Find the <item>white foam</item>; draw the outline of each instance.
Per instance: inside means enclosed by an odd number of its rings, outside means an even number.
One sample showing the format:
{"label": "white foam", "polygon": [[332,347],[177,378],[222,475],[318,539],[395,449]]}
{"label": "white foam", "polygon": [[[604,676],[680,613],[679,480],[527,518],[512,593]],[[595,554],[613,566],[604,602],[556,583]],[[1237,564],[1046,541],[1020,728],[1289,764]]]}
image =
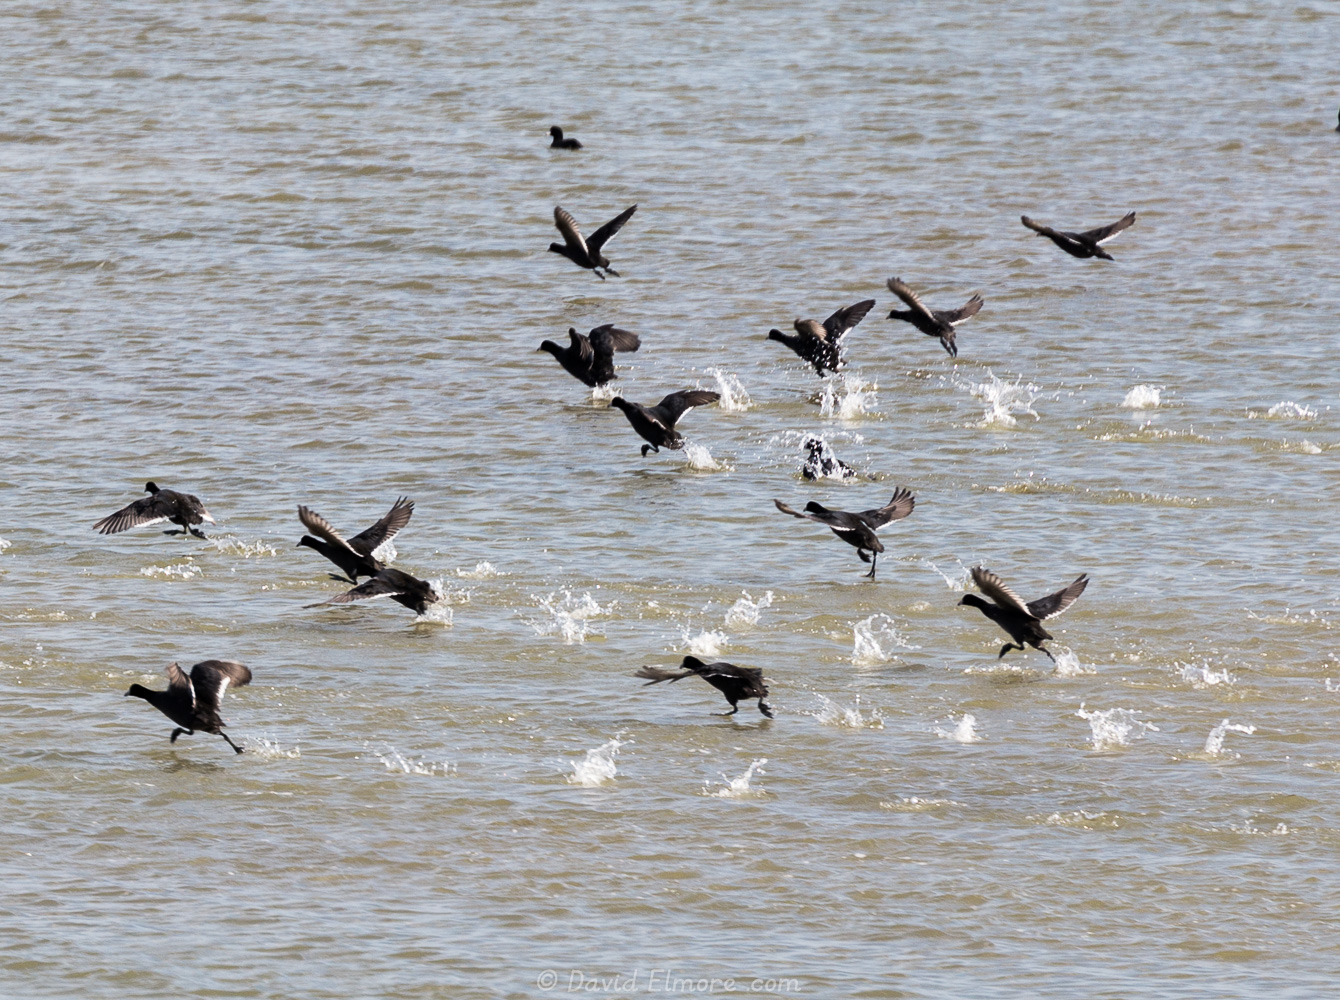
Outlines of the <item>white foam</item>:
{"label": "white foam", "polygon": [[614,605],[602,607],[594,600],[589,592],[583,593],[579,599],[570,591],[563,589],[561,598],[554,592],[539,600],[538,609],[542,614],[527,620],[539,636],[558,635],[565,644],[583,643],[590,634],[602,634],[601,629],[590,620],[596,617],[606,614],[613,609]]}
{"label": "white foam", "polygon": [[612,782],[618,773],[615,759],[625,742],[616,737],[598,747],[587,751],[583,759],[569,762],[574,772],[567,777],[568,782],[585,787],[596,787]]}
{"label": "white foam", "polygon": [[1129,409],[1144,409],[1157,408],[1161,401],[1161,386],[1143,384],[1132,387],[1126,394],[1120,406]]}
{"label": "white foam", "polygon": [[1318,412],[1313,408],[1291,401],[1282,401],[1266,409],[1266,417],[1280,419],[1312,420],[1317,418]]}
{"label": "white foam", "polygon": [[772,591],[768,591],[755,602],[747,591],[742,591],[743,596],[736,600],[725,616],[724,623],[725,627],[739,629],[750,628],[758,624],[762,611],[772,605],[774,595]]}
{"label": "white foam", "polygon": [[1089,711],[1082,702],[1075,715],[1090,722],[1093,748],[1098,751],[1107,750],[1122,746],[1128,746],[1131,738],[1142,738],[1146,731],[1159,732],[1158,727],[1139,719],[1134,710],[1119,708]]}
{"label": "white foam", "polygon": [[1204,753],[1217,756],[1222,754],[1224,750],[1224,743],[1227,733],[1232,732],[1250,735],[1256,731],[1256,727],[1251,725],[1232,724],[1229,719],[1225,719],[1210,731],[1207,737],[1204,748]]}
{"label": "white foam", "polygon": [[12,546],[12,542],[3,538],[0,538],[0,553],[2,553],[10,547]]}
{"label": "white foam", "polygon": [[1004,381],[988,370],[988,381],[980,383],[958,382],[977,400],[985,404],[982,420],[976,425],[980,427],[995,426],[1012,427],[1017,425],[1017,415],[1028,415],[1037,420],[1041,417],[1031,406],[1041,390],[1041,386],[1024,382],[1021,376],[1013,382]]}
{"label": "white foam", "polygon": [[725,785],[713,789],[709,783],[704,783],[703,794],[714,797],[727,798],[758,797],[767,794],[761,789],[751,789],[751,780],[756,774],[760,775],[767,774],[761,767],[768,762],[766,758],[760,758],[752,762],[744,773],[733,779],[722,772],[721,777],[727,781]]}
{"label": "white foam", "polygon": [[301,756],[299,748],[295,745],[292,749],[284,749],[277,740],[272,740],[255,736],[243,738],[241,744],[249,755],[262,759],[295,759]]}
{"label": "white foam", "polygon": [[1097,673],[1096,668],[1081,663],[1077,655],[1068,649],[1053,649],[1053,654],[1055,658],[1055,675],[1062,677],[1071,677]]}
{"label": "white foam", "polygon": [[965,744],[980,742],[983,738],[977,734],[975,716],[966,712],[957,722],[952,730],[936,727],[933,731],[942,738]]}
{"label": "white foam", "polygon": [[483,561],[477,563],[473,570],[467,570],[457,569],[456,574],[458,578],[467,579],[485,579],[495,577],[502,575],[493,564],[487,561]]}
{"label": "white foam", "polygon": [[897,801],[882,801],[878,804],[884,809],[897,812],[926,812],[962,804],[954,800],[943,798],[922,798],[914,796],[904,797],[899,796]]}
{"label": "white foam", "polygon": [[871,666],[887,662],[895,658],[895,650],[913,650],[920,647],[909,644],[905,635],[896,627],[895,620],[886,614],[877,613],[853,625],[853,646],[852,663],[856,666]]}
{"label": "white foam", "polygon": [[1179,669],[1179,675],[1181,679],[1191,684],[1194,689],[1201,690],[1222,685],[1227,686],[1232,686],[1236,680],[1229,672],[1226,667],[1216,671],[1206,663],[1195,664],[1179,662],[1175,664]]}
{"label": "white foam", "polygon": [[717,367],[709,367],[704,370],[706,375],[711,375],[716,381],[716,390],[720,395],[719,408],[731,412],[744,412],[751,408],[752,404],[750,397],[737,376]]}
{"label": "white foam", "polygon": [[1229,828],[1232,832],[1252,836],[1286,836],[1291,832],[1285,822],[1278,822],[1272,830],[1263,830],[1254,826],[1249,820],[1241,824],[1230,824]]}
{"label": "white foam", "polygon": [[690,635],[689,627],[681,627],[681,640],[680,649],[687,653],[699,657],[713,657],[721,655],[724,649],[729,643],[729,636],[723,632],[715,630],[704,630],[695,635]]}
{"label": "white foam", "polygon": [[701,471],[732,471],[732,467],[713,458],[707,447],[693,442],[686,442],[682,450],[688,466],[693,469]]}
{"label": "white foam", "polygon": [[820,401],[821,415],[847,421],[854,420],[864,415],[872,413],[877,400],[877,384],[855,375],[839,374],[825,379],[823,394]]}
{"label": "white foam", "polygon": [[244,558],[249,558],[257,556],[275,556],[279,553],[275,546],[263,541],[245,542],[233,536],[223,536],[213,535],[206,539],[207,545],[222,553],[240,555]]}
{"label": "white foam", "polygon": [[819,699],[820,705],[817,711],[802,713],[810,715],[822,724],[842,728],[858,728],[883,729],[883,718],[878,709],[873,709],[864,714],[860,707],[860,694],[856,695],[854,705],[850,707],[841,705],[821,694],[815,692],[815,696]]}
{"label": "white foam", "polygon": [[448,762],[431,762],[425,758],[416,760],[403,754],[388,744],[383,751],[367,747],[383,764],[388,772],[392,772],[426,776],[443,776],[455,773],[456,766]]}
{"label": "white foam", "polygon": [[203,569],[189,560],[186,562],[162,567],[156,566],[142,567],[139,574],[149,577],[186,580],[194,577],[203,575]]}

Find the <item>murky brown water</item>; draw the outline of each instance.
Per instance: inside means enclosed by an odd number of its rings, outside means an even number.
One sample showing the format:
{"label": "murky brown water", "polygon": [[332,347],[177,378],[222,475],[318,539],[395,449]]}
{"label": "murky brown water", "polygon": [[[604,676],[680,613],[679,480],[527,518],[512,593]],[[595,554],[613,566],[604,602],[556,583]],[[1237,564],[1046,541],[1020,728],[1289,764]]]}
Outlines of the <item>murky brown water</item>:
{"label": "murky brown water", "polygon": [[[1337,477],[1337,17],[1321,6],[1107,4],[1074,17],[1064,6],[606,4],[7,4],[0,104],[0,441],[0,711],[5,719],[0,994],[18,997],[468,998],[728,992],[819,997],[1319,997],[1334,987],[1340,700]],[[319,556],[297,548],[299,502],[356,531],[406,493],[418,502],[395,565],[442,583],[450,611],[426,622],[390,602],[307,610],[339,589]],[[534,348],[608,321],[642,334],[616,389],[643,403],[692,385],[728,389],[731,405],[695,409],[681,424],[694,447],[642,459],[628,423]],[[207,734],[168,743],[169,722],[123,692],[131,682],[162,684],[162,666],[214,657],[243,659],[256,677],[224,706],[241,758]],[[1094,583],[1056,628],[1059,669],[1035,651],[995,660],[1003,635],[958,598],[978,562],[1035,598],[1088,571]],[[713,718],[725,703],[700,681],[643,689],[631,672],[691,651],[765,669],[778,718]],[[904,484],[918,495],[914,516],[886,529],[878,583],[827,529],[781,516],[771,501],[873,508]],[[828,390],[765,332],[870,296],[879,304],[849,338],[850,370]],[[135,497],[147,478],[201,495],[220,524],[203,543],[147,528],[100,538],[88,526]],[[640,210],[607,251],[624,277],[603,283],[546,251],[556,202],[591,227],[636,202]],[[894,273],[946,308],[980,290],[987,306],[960,330],[957,366],[931,340],[886,319]],[[1117,262],[1073,260],[1019,226],[1020,213],[1070,229],[1111,222],[1133,208],[1139,221],[1109,247]],[[804,435],[822,434],[862,478],[809,484],[798,476]],[[575,156],[546,149],[552,122],[587,143]]]}

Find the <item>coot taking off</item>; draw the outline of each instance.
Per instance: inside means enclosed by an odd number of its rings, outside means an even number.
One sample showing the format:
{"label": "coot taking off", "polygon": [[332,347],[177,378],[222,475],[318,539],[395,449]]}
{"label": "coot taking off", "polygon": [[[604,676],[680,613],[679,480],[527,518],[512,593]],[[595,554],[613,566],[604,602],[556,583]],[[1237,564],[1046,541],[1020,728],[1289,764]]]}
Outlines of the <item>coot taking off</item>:
{"label": "coot taking off", "polygon": [[605,243],[615,236],[638,208],[635,204],[596,230],[589,239],[584,239],[574,217],[561,207],[554,207],[555,224],[566,241],[562,244],[551,243],[548,250],[563,255],[581,267],[591,270],[604,281],[605,275],[601,273],[602,269],[608,274],[619,276],[618,272],[611,268],[609,260],[602,255],[601,251]]}
{"label": "coot taking off", "polygon": [[1084,591],[1088,582],[1087,574],[1082,574],[1068,586],[1050,595],[1025,604],[997,575],[982,567],[975,567],[971,572],[974,581],[982,592],[995,603],[988,602],[974,594],[966,594],[958,604],[976,607],[1011,636],[1012,642],[1001,647],[998,659],[1011,649],[1025,650],[1026,643],[1043,652],[1055,663],[1055,658],[1041,643],[1055,638],[1043,628],[1041,622],[1062,614]]}
{"label": "coot taking off", "polygon": [[673,682],[688,676],[699,676],[723,693],[732,711],[718,714],[728,716],[736,714],[739,700],[757,698],[760,712],[769,719],[774,717],[771,708],[765,701],[768,691],[761,669],[741,667],[729,663],[721,662],[708,664],[693,656],[685,656],[682,662],[680,673],[645,665],[633,676],[649,679],[648,686],[667,680]]}
{"label": "coot taking off", "polygon": [[388,597],[420,615],[425,614],[429,606],[442,600],[442,595],[428,582],[417,578],[408,573],[391,568],[384,568],[362,584],[323,602],[318,602],[307,607],[318,607],[333,604],[340,604],[380,597]]}
{"label": "coot taking off", "polygon": [[1078,258],[1087,258],[1096,257],[1107,260],[1115,259],[1101,249],[1101,245],[1111,239],[1134,223],[1137,214],[1132,210],[1120,220],[1110,225],[1083,232],[1059,231],[1036,223],[1027,216],[1021,216],[1022,224],[1040,235],[1048,238],[1067,253]]}
{"label": "coot taking off", "polygon": [[806,457],[801,470],[802,477],[811,481],[823,478],[847,480],[856,476],[856,470],[834,455],[828,443],[821,437],[811,436],[804,439],[803,446],[806,452]]}
{"label": "coot taking off", "polygon": [[552,137],[550,148],[574,150],[583,148],[582,143],[574,138],[564,138],[563,128],[555,125],[550,127],[549,132]]}
{"label": "coot taking off", "polygon": [[547,352],[554,356],[566,371],[591,388],[601,386],[618,377],[614,372],[613,355],[614,351],[635,352],[640,348],[640,338],[634,333],[606,324],[591,330],[589,335],[582,335],[573,328],[569,328],[570,346],[565,348],[550,340],[543,341],[538,350]]}
{"label": "coot taking off", "polygon": [[356,584],[359,576],[372,576],[385,568],[385,564],[374,556],[375,551],[396,536],[408,523],[413,513],[414,502],[403,496],[397,499],[388,513],[368,528],[346,541],[322,515],[300,504],[297,512],[304,527],[318,537],[304,535],[297,545],[311,548],[323,555],[343,571],[351,583]]}
{"label": "coot taking off", "polygon": [[911,324],[922,333],[939,338],[942,345],[951,357],[957,357],[957,348],[955,340],[955,326],[978,314],[983,304],[983,298],[976,294],[957,310],[932,310],[925,306],[915,292],[898,278],[894,276],[886,282],[889,289],[911,308],[907,311],[894,310],[889,313],[889,319],[897,319]]}
{"label": "coot taking off", "polygon": [[842,341],[846,334],[862,321],[875,304],[875,300],[865,300],[849,306],[839,309],[821,324],[811,319],[793,321],[796,335],[788,335],[777,329],[770,330],[766,339],[780,341],[803,359],[811,363],[819,375],[823,376],[826,370],[836,372],[843,362],[840,356]]}
{"label": "coot taking off", "polygon": [[92,528],[102,534],[118,533],[139,525],[169,521],[181,526],[181,534],[190,533],[203,539],[205,535],[193,526],[206,521],[214,525],[214,520],[199,499],[194,495],[160,489],[153,481],[146,483],[145,489],[150,495],[134,502],[95,523]]}
{"label": "coot taking off", "polygon": [[907,517],[915,507],[915,498],[907,488],[898,488],[884,507],[857,513],[829,509],[813,501],[807,503],[804,512],[797,511],[778,500],[774,500],[776,507],[784,513],[827,525],[840,539],[857,548],[859,559],[872,565],[867,577],[874,579],[878,554],[885,550],[875,531],[887,523]]}
{"label": "coot taking off", "polygon": [[648,442],[641,450],[643,457],[650,451],[659,451],[662,447],[677,451],[683,447],[684,439],[675,428],[676,422],[688,409],[717,401],[721,397],[717,391],[694,389],[680,391],[667,395],[656,405],[650,407],[615,397],[609,406],[621,409],[636,432]]}
{"label": "coot taking off", "polygon": [[142,698],[155,707],[177,725],[169,738],[174,744],[180,734],[192,735],[196,730],[219,735],[239,754],[244,752],[222,731],[225,725],[219,713],[224,693],[229,684],[239,687],[249,684],[252,678],[251,670],[239,662],[223,660],[207,660],[193,665],[189,678],[175,661],[166,668],[169,684],[167,691],[152,690],[134,683],[124,695]]}

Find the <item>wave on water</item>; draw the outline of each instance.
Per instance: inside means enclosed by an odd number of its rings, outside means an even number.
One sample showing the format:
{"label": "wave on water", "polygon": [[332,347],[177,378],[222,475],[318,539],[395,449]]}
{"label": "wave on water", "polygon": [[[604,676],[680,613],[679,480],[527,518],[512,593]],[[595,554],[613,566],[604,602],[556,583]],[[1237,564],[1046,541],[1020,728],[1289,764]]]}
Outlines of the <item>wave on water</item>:
{"label": "wave on water", "polygon": [[1085,810],[1076,810],[1067,813],[1055,812],[1045,817],[1035,816],[1026,817],[1031,821],[1040,822],[1046,825],[1075,829],[1090,830],[1112,830],[1120,828],[1121,820],[1117,814],[1104,812],[1089,812]]}
{"label": "wave on water", "polygon": [[733,467],[724,462],[720,462],[713,458],[707,447],[693,442],[686,441],[682,450],[687,466],[691,469],[699,471],[733,471]]}
{"label": "wave on water", "polygon": [[718,367],[709,367],[704,370],[705,374],[712,376],[716,383],[716,390],[720,395],[719,408],[728,412],[744,412],[751,408],[752,402],[746,390],[737,376]]}
{"label": "wave on water", "polygon": [[1040,421],[1040,417],[1032,405],[1042,388],[1036,384],[1024,382],[1022,376],[1011,382],[1003,380],[988,370],[987,375],[988,381],[975,383],[956,377],[954,381],[985,406],[982,418],[975,426],[982,427],[996,426],[1013,427],[1017,425],[1017,416],[1026,415]]}
{"label": "wave on water", "polygon": [[837,374],[826,378],[820,402],[820,412],[822,416],[848,421],[857,419],[868,414],[875,415],[873,408],[877,402],[877,384],[853,374]]}
{"label": "wave on water", "polygon": [[1120,406],[1123,408],[1136,410],[1157,408],[1161,403],[1161,386],[1143,384],[1132,387],[1126,394]]}
{"label": "wave on water", "polygon": [[1130,745],[1131,738],[1142,738],[1147,731],[1159,732],[1158,726],[1140,720],[1134,710],[1119,708],[1089,711],[1083,702],[1074,714],[1090,723],[1093,750],[1104,751]]}
{"label": "wave on water", "polygon": [[573,772],[566,778],[569,783],[585,787],[597,787],[612,782],[618,773],[615,761],[621,747],[632,741],[625,741],[616,736],[599,747],[586,751],[582,760],[570,761]]}
{"label": "wave on water", "polygon": [[1326,449],[1314,442],[1305,439],[1297,441],[1282,440],[1278,442],[1278,450],[1283,452],[1312,455],[1322,454]]}
{"label": "wave on water", "polygon": [[431,762],[425,758],[416,760],[403,754],[387,743],[382,751],[365,744],[365,748],[381,761],[385,768],[389,772],[428,776],[445,776],[456,772],[456,765],[446,762]]}
{"label": "wave on water", "polygon": [[1204,747],[1204,753],[1214,756],[1221,756],[1224,752],[1224,743],[1228,732],[1234,732],[1249,735],[1256,731],[1256,727],[1251,725],[1232,724],[1229,719],[1224,719],[1209,732]]}
{"label": "wave on water", "polygon": [[1082,663],[1074,652],[1068,649],[1058,648],[1053,651],[1055,659],[1055,675],[1061,677],[1072,677],[1097,673],[1096,668]]}
{"label": "wave on water", "polygon": [[937,727],[933,730],[939,737],[963,744],[973,743],[982,741],[983,737],[979,736],[976,731],[976,717],[969,713],[964,713],[951,730]]}
{"label": "wave on water", "polygon": [[187,562],[165,566],[149,566],[141,568],[139,572],[142,576],[164,579],[174,579],[187,580],[204,574],[201,567],[193,563],[188,556]]}
{"label": "wave on water", "polygon": [[222,553],[240,555],[244,558],[250,558],[260,556],[275,556],[279,553],[275,546],[263,541],[245,542],[233,536],[224,536],[212,535],[205,540],[208,546]]}
{"label": "wave on water", "polygon": [[872,709],[867,713],[863,713],[860,707],[860,694],[855,695],[855,704],[850,707],[844,706],[815,691],[815,697],[819,699],[820,705],[816,711],[801,713],[812,716],[821,724],[840,728],[875,729],[883,729],[883,717],[878,709]]}
{"label": "wave on water", "polygon": [[880,808],[896,812],[928,812],[952,806],[957,806],[962,804],[954,800],[945,798],[923,798],[914,796],[906,797],[900,797],[895,801],[880,801]]}
{"label": "wave on water", "polygon": [[878,613],[853,624],[853,651],[851,660],[854,666],[872,666],[888,662],[896,658],[896,650],[910,651],[921,648],[909,643],[906,637],[897,627],[894,619],[887,614]]}
{"label": "wave on water", "polygon": [[295,759],[301,756],[300,750],[296,745],[290,749],[284,749],[277,740],[272,740],[262,737],[245,737],[240,742],[248,755],[264,760],[285,759]]}
{"label": "wave on water", "polygon": [[768,591],[755,602],[747,591],[742,591],[742,597],[738,598],[725,615],[724,622],[725,627],[738,629],[751,628],[758,624],[762,611],[772,605],[774,595],[772,591]]}
{"label": "wave on water", "polygon": [[1260,419],[1258,418],[1289,420],[1315,420],[1319,416],[1318,411],[1308,406],[1291,401],[1281,401],[1264,410],[1252,408],[1247,411],[1248,419]]}
{"label": "wave on water", "polygon": [[496,577],[503,575],[493,564],[487,561],[477,562],[474,570],[463,570],[458,568],[455,572],[458,578],[467,579],[484,579]]}
{"label": "wave on water", "polygon": [[590,634],[601,635],[602,631],[591,619],[609,613],[616,606],[612,603],[605,607],[600,606],[587,591],[578,598],[570,591],[563,589],[561,599],[557,593],[552,593],[543,598],[536,598],[539,615],[524,618],[540,636],[558,635],[565,644],[583,643]]}
{"label": "wave on water", "polygon": [[721,776],[727,783],[713,788],[712,783],[704,782],[703,794],[713,797],[731,798],[761,797],[766,795],[765,790],[750,788],[753,776],[767,774],[761,767],[768,762],[766,758],[760,758],[752,762],[744,773],[733,779],[723,772]]}

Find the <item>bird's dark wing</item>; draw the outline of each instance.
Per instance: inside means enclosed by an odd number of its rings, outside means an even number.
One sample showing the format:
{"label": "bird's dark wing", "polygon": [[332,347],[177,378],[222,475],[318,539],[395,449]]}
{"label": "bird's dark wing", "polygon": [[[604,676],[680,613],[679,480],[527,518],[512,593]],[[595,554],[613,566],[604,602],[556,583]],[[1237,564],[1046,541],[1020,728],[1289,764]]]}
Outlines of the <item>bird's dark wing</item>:
{"label": "bird's dark wing", "polygon": [[1060,615],[1084,592],[1088,582],[1087,574],[1083,574],[1068,586],[1055,593],[1028,603],[1027,608],[1030,613],[1039,620],[1046,620]]}
{"label": "bird's dark wing", "polygon": [[370,555],[378,548],[393,538],[408,524],[414,509],[414,502],[403,496],[396,500],[389,512],[371,526],[349,540],[349,547],[364,555]]}
{"label": "bird's dark wing", "polygon": [[1067,234],[1061,233],[1049,227],[1037,223],[1026,216],[1021,216],[1021,221],[1024,226],[1042,235],[1052,238],[1071,239]]}
{"label": "bird's dark wing", "polygon": [[1034,617],[1030,609],[997,575],[982,567],[974,567],[971,572],[972,577],[979,589],[997,604],[1033,618]]}
{"label": "bird's dark wing", "polygon": [[102,519],[92,527],[102,534],[118,533],[135,526],[160,522],[169,519],[168,501],[155,494],[138,500]]}
{"label": "bird's dark wing", "polygon": [[982,308],[984,301],[979,294],[975,294],[964,306],[956,310],[941,311],[936,313],[936,317],[952,325],[956,325],[976,315]]}
{"label": "bird's dark wing", "polygon": [[922,315],[929,320],[934,321],[935,317],[931,310],[923,303],[913,290],[897,277],[893,277],[887,280],[887,287],[905,303],[912,311]]}
{"label": "bird's dark wing", "polygon": [[643,666],[632,676],[650,680],[646,686],[664,681],[674,681],[692,675],[695,671],[672,671],[650,666]]}
{"label": "bird's dark wing", "polygon": [[806,338],[823,343],[829,343],[828,332],[824,325],[815,320],[809,319],[802,320],[798,319],[792,323],[797,332],[802,338]]}
{"label": "bird's dark wing", "polygon": [[339,533],[327,520],[318,513],[303,505],[299,505],[298,510],[299,518],[307,530],[339,548],[345,549],[360,554]]}
{"label": "bird's dark wing", "polygon": [[634,204],[594,232],[586,244],[592,253],[599,253],[604,244],[614,237],[636,211],[638,205]]}
{"label": "bird's dark wing", "polygon": [[225,689],[230,683],[237,688],[249,684],[252,678],[252,672],[240,662],[223,660],[208,660],[195,664],[191,671],[191,680],[196,696],[198,706],[207,711],[217,712],[222,701]]}
{"label": "bird's dark wing", "polygon": [[[361,584],[320,604],[328,604],[347,603],[380,597],[391,597],[406,594],[406,588],[390,581],[384,574],[379,574]],[[312,607],[320,605],[308,605]]]}
{"label": "bird's dark wing", "polygon": [[875,299],[862,301],[850,306],[839,309],[826,319],[822,325],[830,340],[835,343],[862,321],[875,304]]}
{"label": "bird's dark wing", "polygon": [[591,330],[589,336],[591,345],[598,351],[605,353],[611,353],[615,351],[634,352],[640,348],[640,339],[637,334],[618,328],[611,324],[606,324]]}
{"label": "bird's dark wing", "polygon": [[561,233],[568,248],[578,254],[584,259],[589,259],[588,245],[583,238],[575,218],[568,212],[557,205],[554,210],[555,225]]}
{"label": "bird's dark wing", "polygon": [[880,527],[887,523],[907,517],[913,510],[915,503],[915,497],[907,488],[897,488],[893,494],[889,503],[881,508],[861,512],[860,516],[876,528]]}
{"label": "bird's dark wing", "polygon": [[662,411],[669,419],[672,425],[686,411],[691,408],[712,403],[720,399],[720,394],[715,391],[695,389],[675,392],[668,395],[662,399],[655,409]]}
{"label": "bird's dark wing", "polygon": [[1137,214],[1132,211],[1113,224],[1080,233],[1081,236],[1097,243],[1101,244],[1111,239],[1134,223]]}
{"label": "bird's dark wing", "polygon": [[[833,525],[831,514],[840,513],[822,508],[822,515],[817,514],[806,511],[798,511],[778,500],[774,499],[774,503],[779,511],[802,519],[806,519],[827,525]],[[821,506],[815,503],[816,507]]]}
{"label": "bird's dark wing", "polygon": [[702,674],[710,683],[713,677],[730,678],[739,682],[741,686],[741,697],[748,698],[756,697],[761,698],[766,697],[769,693],[764,681],[761,668],[740,667],[726,663],[709,664],[708,671]]}
{"label": "bird's dark wing", "polygon": [[178,663],[173,662],[166,667],[165,672],[169,682],[169,693],[187,703],[194,709],[196,702],[196,696],[192,681],[180,667]]}

